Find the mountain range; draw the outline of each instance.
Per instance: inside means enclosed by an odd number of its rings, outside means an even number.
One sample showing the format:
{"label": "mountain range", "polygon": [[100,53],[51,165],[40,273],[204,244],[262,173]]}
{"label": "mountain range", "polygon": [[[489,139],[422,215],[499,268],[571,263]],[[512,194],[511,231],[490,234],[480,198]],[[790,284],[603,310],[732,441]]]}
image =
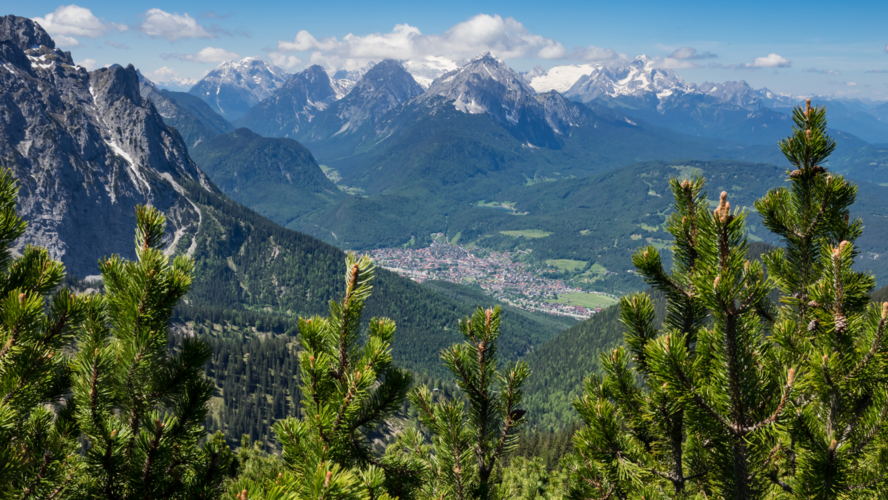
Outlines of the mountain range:
{"label": "mountain range", "polygon": [[[70,53],[61,51],[39,25],[26,18],[7,16],[0,18],[0,166],[11,169],[20,186],[18,211],[29,225],[17,248],[30,243],[47,247],[53,257],[63,261],[69,273],[83,277],[97,274],[97,259],[116,254],[134,259],[135,205],[150,204],[167,214],[168,254],[190,255],[195,261],[195,280],[184,304],[203,318],[236,317],[241,312],[277,319],[325,313],[330,299],[343,293],[344,254],[340,249],[301,233],[285,229],[225,196],[191,157],[184,140],[175,128],[167,125],[152,100],[141,96],[139,74],[133,66],[115,66],[90,72],[74,63]],[[398,342],[393,353],[399,365],[420,372],[441,371],[437,351],[456,340],[454,325],[475,306],[440,294],[387,271],[379,269],[366,315],[391,317],[398,323]],[[248,179],[272,174],[250,171],[249,152],[261,150],[265,158],[283,154],[272,183],[317,184],[317,192],[339,197],[307,150],[290,139],[265,139],[243,129],[216,136],[237,158],[240,170],[212,154],[201,158],[219,178]],[[523,313],[508,313],[510,327],[523,333],[504,342],[505,357],[514,359],[555,335],[558,331]]]}
{"label": "mountain range", "polygon": [[[297,197],[274,196],[283,206],[271,211],[272,204],[240,197],[234,190],[264,192],[251,181],[236,186],[220,180],[226,192],[278,222],[344,248],[361,249],[428,243],[435,232],[488,246],[507,248],[527,243],[499,236],[499,230],[546,229],[557,217],[546,209],[526,209],[520,200],[535,190],[557,190],[559,185],[585,185],[583,179],[639,162],[688,158],[786,165],[775,143],[792,128],[786,109],[796,98],[753,89],[744,82],[686,84],[672,71],[654,68],[650,59],[641,57],[616,68],[585,65],[519,74],[491,54],[484,54],[437,77],[424,89],[409,72],[409,62],[381,61],[366,71],[344,97],[322,67],[313,66],[290,77],[288,82],[236,123],[262,135],[298,139],[349,196],[316,198],[316,193]],[[888,151],[840,130],[832,130],[840,145],[829,164],[834,171],[876,183],[888,181]],[[535,242],[538,259],[577,259],[583,251],[572,246],[570,232]],[[511,203],[516,213],[529,213],[523,218],[478,207],[490,203]],[[612,224],[600,234],[601,241],[623,239],[637,233],[615,234],[621,224]],[[261,155],[250,158],[253,169],[273,171],[274,158],[266,162]],[[628,253],[607,261],[599,263],[610,269],[626,266]],[[613,283],[613,289],[636,285],[628,276]],[[569,220],[597,218],[593,212],[570,215]],[[850,103],[829,101],[828,106],[852,109]],[[301,201],[314,200],[309,214]],[[281,187],[267,183],[269,194]],[[878,255],[882,250],[874,245],[870,250]],[[857,125],[870,127],[857,116]]]}

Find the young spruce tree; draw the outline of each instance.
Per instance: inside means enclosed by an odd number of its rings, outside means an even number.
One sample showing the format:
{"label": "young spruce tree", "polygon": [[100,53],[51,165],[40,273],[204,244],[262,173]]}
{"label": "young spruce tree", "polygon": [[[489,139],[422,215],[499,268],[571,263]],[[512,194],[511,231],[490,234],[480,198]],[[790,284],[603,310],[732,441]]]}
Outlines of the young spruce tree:
{"label": "young spruce tree", "polygon": [[388,318],[374,318],[369,321],[366,340],[362,343],[362,316],[366,300],[370,297],[374,269],[369,257],[357,258],[350,253],[345,261],[347,266],[345,295],[341,302],[331,300],[329,317],[299,318],[299,340],[304,350],[299,357],[302,401],[304,419],[289,418],[278,423],[274,429],[283,448],[284,459],[293,471],[293,476],[282,481],[281,488],[274,495],[285,493],[284,498],[363,498],[384,499],[391,490],[398,495],[403,485],[411,483],[419,470],[396,457],[376,457],[370,450],[368,433],[378,428],[401,407],[411,382],[409,373],[395,367],[392,362],[391,345],[395,332],[395,323]]}
{"label": "young spruce tree", "polygon": [[51,258],[45,248],[28,245],[20,257],[12,258],[11,246],[24,233],[28,224],[15,212],[18,188],[9,169],[2,168],[0,172],[0,498],[60,498],[77,469],[77,433],[70,403],[65,398],[69,383],[69,361],[62,351],[72,340],[75,329],[84,316],[84,301],[65,288],[57,289],[64,276],[64,266]]}
{"label": "young spruce tree", "polygon": [[443,350],[442,357],[445,365],[455,378],[466,400],[437,401],[432,391],[424,385],[410,392],[409,399],[419,412],[419,419],[432,435],[433,450],[423,446],[423,437],[415,431],[407,431],[400,442],[402,452],[424,463],[427,476],[419,493],[420,498],[441,499],[490,499],[498,497],[495,485],[495,471],[499,460],[516,446],[519,432],[526,419],[526,411],[519,408],[523,397],[522,386],[530,372],[524,362],[513,363],[500,371],[497,366],[497,343],[500,332],[500,308],[483,310],[480,306],[473,316],[460,322],[460,330],[466,341]]}
{"label": "young spruce tree", "polygon": [[192,260],[180,255],[171,259],[163,252],[165,237],[165,217],[153,208],[138,206],[137,210],[136,261],[128,261],[117,255],[99,262],[105,286],[105,294],[87,297],[87,316],[77,338],[78,351],[73,362],[73,389],[77,421],[86,444],[85,464],[70,498],[135,499],[191,499],[216,497],[232,456],[220,433],[202,446],[198,444],[206,435],[203,424],[214,385],[202,375],[211,353],[207,344],[197,338],[185,338],[179,353],[169,353],[167,332],[174,307],[187,292],[192,282]]}

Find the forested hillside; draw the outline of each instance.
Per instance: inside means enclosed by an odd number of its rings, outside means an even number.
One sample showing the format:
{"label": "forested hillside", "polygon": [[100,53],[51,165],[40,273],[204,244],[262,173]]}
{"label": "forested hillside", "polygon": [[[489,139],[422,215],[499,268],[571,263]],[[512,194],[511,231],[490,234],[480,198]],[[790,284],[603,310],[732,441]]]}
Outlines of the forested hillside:
{"label": "forested hillside", "polygon": [[188,151],[192,158],[223,192],[235,201],[248,207],[283,227],[296,228],[305,218],[310,218],[313,213],[332,205],[346,196],[335,184],[326,177],[309,150],[292,139],[262,137],[245,128],[240,128],[230,133],[207,139]]}

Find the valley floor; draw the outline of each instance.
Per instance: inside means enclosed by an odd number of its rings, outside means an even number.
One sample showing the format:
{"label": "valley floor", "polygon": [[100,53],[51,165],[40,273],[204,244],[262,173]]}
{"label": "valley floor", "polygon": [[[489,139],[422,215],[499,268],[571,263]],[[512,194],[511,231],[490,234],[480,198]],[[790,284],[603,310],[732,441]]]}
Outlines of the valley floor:
{"label": "valley floor", "polygon": [[577,319],[586,319],[617,300],[613,296],[599,292],[585,291],[562,280],[548,278],[541,272],[518,260],[523,251],[507,252],[489,252],[436,241],[428,247],[419,249],[387,248],[374,250],[368,253],[378,265],[418,282],[437,280],[480,287],[486,294],[520,309],[570,317]]}

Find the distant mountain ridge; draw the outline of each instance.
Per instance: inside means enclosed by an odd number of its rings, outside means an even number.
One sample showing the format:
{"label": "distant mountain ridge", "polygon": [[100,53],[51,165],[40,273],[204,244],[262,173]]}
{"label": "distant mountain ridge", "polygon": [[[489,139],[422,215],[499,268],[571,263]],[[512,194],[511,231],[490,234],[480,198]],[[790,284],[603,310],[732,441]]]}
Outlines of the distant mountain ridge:
{"label": "distant mountain ridge", "polygon": [[143,98],[151,101],[160,114],[167,125],[174,127],[182,136],[189,149],[214,136],[230,132],[235,128],[229,122],[219,115],[207,104],[199,98],[191,94],[161,89],[137,71],[140,84],[140,93]]}
{"label": "distant mountain ridge", "polygon": [[201,79],[188,93],[199,97],[209,104],[215,111],[230,121],[240,118],[252,107],[269,96],[287,80],[288,76],[284,70],[260,59],[250,57],[237,61],[228,61],[221,64]]}

